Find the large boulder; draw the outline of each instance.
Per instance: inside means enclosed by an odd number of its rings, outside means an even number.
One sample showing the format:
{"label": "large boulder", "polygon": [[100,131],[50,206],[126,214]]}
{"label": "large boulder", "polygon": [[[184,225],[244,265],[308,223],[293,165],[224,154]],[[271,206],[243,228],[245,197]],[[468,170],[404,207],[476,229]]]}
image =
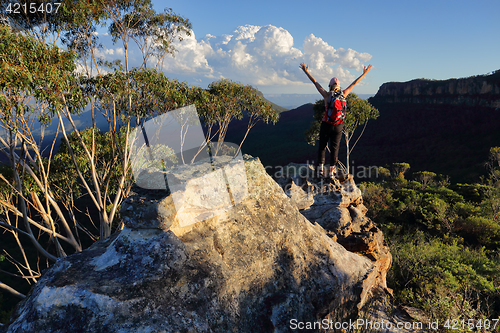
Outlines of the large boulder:
{"label": "large boulder", "polygon": [[[80,253],[59,259],[55,265],[46,271],[25,300],[21,302],[13,315],[8,332],[257,332],[289,332],[301,327],[319,331],[318,322],[323,323],[322,331],[335,331],[335,323],[358,319],[361,310],[374,296],[374,290],[385,290],[385,278],[380,278],[381,270],[377,263],[385,249],[383,241],[375,236],[355,253],[334,240],[320,224],[307,219],[273,179],[268,175],[258,159],[246,156],[243,164],[246,180],[226,170],[224,174],[232,193],[231,205],[210,216],[205,211],[197,212],[193,223],[186,223],[186,212],[192,212],[193,207],[179,206],[175,195],[194,197],[205,181],[187,177],[181,191],[170,191],[135,189],[122,205],[123,229]],[[348,193],[339,191],[332,194],[332,200],[350,205],[338,205],[338,212],[330,212],[331,219],[360,215],[356,218],[364,222],[363,207]],[[367,231],[373,233],[374,226],[367,222],[349,232],[346,221],[331,222],[333,232],[344,228],[344,239]],[[233,178],[245,183],[243,191],[235,191]],[[235,194],[244,193],[236,201]]]}
{"label": "large boulder", "polygon": [[[392,255],[382,232],[373,221],[365,215],[368,209],[363,205],[362,191],[356,185],[351,175],[341,174],[332,179],[315,178],[314,167],[310,165],[291,163],[285,167],[281,173],[277,175],[277,182],[291,198],[293,203],[297,203],[296,197],[306,197],[311,199],[307,206],[296,204],[301,213],[312,223],[319,224],[331,238],[335,240],[347,250],[362,255],[372,261],[373,268],[363,281],[363,292],[357,306],[363,315],[370,319],[377,320],[372,311],[374,307],[381,308],[383,304],[390,303],[392,296],[392,290],[387,287],[386,276],[392,264]],[[395,312],[389,306],[375,313],[388,312]]]}

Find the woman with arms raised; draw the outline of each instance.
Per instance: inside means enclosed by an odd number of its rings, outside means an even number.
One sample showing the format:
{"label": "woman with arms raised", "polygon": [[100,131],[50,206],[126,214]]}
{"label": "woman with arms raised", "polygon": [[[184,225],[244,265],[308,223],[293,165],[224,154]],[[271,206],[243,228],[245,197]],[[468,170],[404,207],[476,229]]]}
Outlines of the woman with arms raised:
{"label": "woman with arms raised", "polygon": [[341,91],[339,80],[335,77],[330,80],[328,92],[321,86],[309,72],[309,67],[302,62],[300,67],[314,84],[320,94],[323,96],[325,104],[325,112],[320,127],[317,172],[320,177],[324,176],[325,153],[328,142],[330,142],[330,168],[327,177],[333,178],[336,173],[336,165],[338,161],[338,152],[342,133],[345,114],[346,98],[356,84],[360,82],[363,77],[371,70],[372,65],[363,68],[363,74],[354,81],[345,90]]}

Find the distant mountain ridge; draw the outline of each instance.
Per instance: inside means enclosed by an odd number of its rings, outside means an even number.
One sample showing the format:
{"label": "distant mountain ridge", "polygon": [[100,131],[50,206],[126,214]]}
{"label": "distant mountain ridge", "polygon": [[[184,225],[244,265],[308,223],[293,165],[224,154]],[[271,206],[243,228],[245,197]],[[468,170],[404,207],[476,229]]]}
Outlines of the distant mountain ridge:
{"label": "distant mountain ridge", "polygon": [[[487,172],[484,165],[488,159],[490,147],[500,146],[500,132],[498,128],[500,121],[500,69],[491,74],[456,79],[440,80],[429,80],[419,79],[406,82],[391,82],[383,84],[375,96],[369,99],[370,103],[379,109],[380,115],[377,120],[368,125],[363,142],[354,154],[369,164],[377,161],[380,165],[391,162],[408,162],[412,167],[412,171],[426,170],[449,175],[452,181],[479,181],[479,177]],[[374,157],[373,151],[378,151]]]}
{"label": "distant mountain ridge", "polygon": [[[318,92],[314,94],[266,94],[265,97],[267,99],[271,102],[282,106],[289,109],[294,109],[299,107],[305,104],[313,103],[321,98],[321,94],[320,96]],[[374,96],[374,94],[357,94],[360,98],[364,99],[368,99],[370,97]]]}
{"label": "distant mountain ridge", "polygon": [[405,103],[435,105],[446,105],[500,108],[500,69],[489,75],[481,75],[465,78],[442,80],[434,80],[418,79],[405,82],[394,82],[384,83],[379,89],[377,93],[370,101],[378,104],[383,103]]}
{"label": "distant mountain ridge", "polygon": [[[408,162],[411,166],[410,172],[425,170],[450,175],[453,181],[467,181],[474,179],[485,173],[484,163],[488,159],[489,147],[500,146],[500,132],[498,128],[500,121],[500,108],[495,108],[500,83],[500,71],[490,75],[461,79],[454,79],[439,81],[423,80],[419,79],[401,83],[393,82],[383,84],[375,96],[368,100],[380,111],[379,119],[370,121],[361,139],[351,155],[351,162],[358,166],[382,166],[394,162]],[[242,152],[259,157],[265,166],[283,166],[291,162],[302,163],[313,163],[317,158],[317,146],[307,145],[304,133],[314,120],[313,116],[312,103],[318,99],[315,94],[310,102],[289,110],[275,104],[274,108],[282,114],[276,126],[260,122],[252,129],[242,147]],[[246,121],[233,121],[230,125],[225,141],[240,144],[246,129]],[[90,112],[84,112],[76,119],[80,130],[91,125]],[[53,139],[56,123],[46,131],[45,146]],[[345,161],[345,143],[341,142],[340,161]],[[107,125],[105,119],[99,119],[97,126],[106,131]],[[443,93],[446,87],[455,89],[456,95]],[[266,99],[272,100],[267,94]]]}
{"label": "distant mountain ridge", "polygon": [[[62,139],[63,135],[61,130],[57,131],[59,124],[57,116],[54,116],[51,123],[44,129],[44,135],[43,142],[39,143],[42,148],[42,153],[45,157],[49,155],[51,146],[55,139],[54,151],[57,151]],[[72,119],[79,131],[92,127],[93,121],[91,108],[89,104],[82,112],[72,115]],[[95,121],[97,127],[103,132],[107,132],[109,129],[109,124],[106,119],[101,113],[96,111],[95,113],[96,117]],[[281,113],[289,110],[266,99],[263,93],[257,90],[256,93],[271,104],[273,109]],[[33,126],[33,137],[39,142],[41,133],[40,124],[38,120],[34,120],[35,126]],[[68,134],[72,132],[73,128],[68,120],[64,116],[63,119],[65,127]],[[9,163],[8,159],[2,154],[0,154],[0,162],[5,164]],[[5,131],[0,128],[0,135],[5,135]]]}
{"label": "distant mountain ridge", "polygon": [[[496,106],[499,100],[500,72],[492,74],[460,79],[454,79],[438,81],[420,79],[402,83],[392,82],[382,85],[376,95],[368,100],[381,112],[379,118],[369,122],[364,133],[350,157],[352,167],[384,166],[396,162],[408,162],[412,168],[408,172],[429,171],[450,176],[450,182],[468,182],[479,181],[479,177],[486,174],[485,163],[488,159],[490,147],[500,146],[500,107]],[[274,126],[260,123],[251,131],[242,148],[243,152],[260,157],[265,166],[278,166],[288,162],[311,163],[317,159],[317,148],[306,143],[304,133],[313,121],[312,104],[305,104],[297,108],[282,113],[280,121]],[[238,143],[239,124],[230,125],[227,141]],[[339,159],[345,161],[345,144],[342,138]]]}
{"label": "distant mountain ridge", "polygon": [[267,101],[272,105],[273,109],[279,112],[289,111],[289,108],[281,106],[271,101],[265,97],[263,93],[258,90],[256,90],[257,94],[258,95]]}
{"label": "distant mountain ridge", "polygon": [[[243,154],[248,154],[259,157],[265,167],[284,166],[291,162],[299,163],[308,161],[312,163],[317,154],[315,147],[307,144],[304,133],[313,121],[313,113],[312,104],[305,104],[298,108],[281,113],[280,119],[275,125],[259,122],[252,128],[243,144],[242,149]],[[231,122],[226,136],[225,141],[239,144],[243,138],[247,125],[245,120]]]}

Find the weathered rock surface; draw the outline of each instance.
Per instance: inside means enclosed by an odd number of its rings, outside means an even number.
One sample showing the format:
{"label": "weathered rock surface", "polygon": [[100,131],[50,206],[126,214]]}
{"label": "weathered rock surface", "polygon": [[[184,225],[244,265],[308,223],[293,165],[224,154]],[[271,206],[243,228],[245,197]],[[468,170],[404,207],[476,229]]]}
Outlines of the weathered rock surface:
{"label": "weathered rock surface", "polygon": [[[312,331],[335,331],[334,323],[355,319],[363,313],[374,318],[364,309],[373,300],[380,303],[385,298],[375,294],[386,294],[385,274],[390,264],[390,254],[381,234],[374,224],[365,217],[359,190],[350,179],[334,186],[328,195],[315,193],[313,204],[306,192],[305,198],[311,205],[301,203],[302,214],[281,188],[266,172],[258,159],[245,157],[247,195],[231,208],[205,220],[185,226],[180,223],[171,194],[165,191],[138,190],[131,194],[121,208],[125,227],[108,239],[98,242],[83,252],[61,259],[46,272],[14,313],[8,332],[292,332],[294,323],[316,323]],[[323,320],[332,322],[326,329],[319,329],[317,323]],[[380,318],[388,320],[389,312],[380,310]],[[340,243],[331,238],[334,233]]]}
{"label": "weathered rock surface", "polygon": [[[374,266],[363,282],[363,291],[360,301],[357,305],[360,310],[366,307],[374,294],[378,297],[392,296],[392,291],[387,287],[386,276],[392,262],[392,256],[384,238],[382,231],[366,215],[367,209],[363,204],[362,192],[355,184],[351,175],[339,177],[331,181],[314,178],[314,167],[301,164],[289,164],[285,169],[282,176],[277,181],[284,189],[293,188],[303,190],[302,196],[313,197],[313,203],[300,212],[312,223],[317,223],[324,228],[329,236],[345,247],[346,250],[362,255],[371,260]],[[292,197],[298,190],[286,192]]]}

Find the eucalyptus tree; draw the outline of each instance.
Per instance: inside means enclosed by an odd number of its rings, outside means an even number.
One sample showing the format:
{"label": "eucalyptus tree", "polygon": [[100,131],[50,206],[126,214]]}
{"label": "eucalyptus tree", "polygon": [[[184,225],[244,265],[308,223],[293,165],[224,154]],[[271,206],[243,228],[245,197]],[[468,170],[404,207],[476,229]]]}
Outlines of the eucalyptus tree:
{"label": "eucalyptus tree", "polygon": [[[157,69],[166,56],[175,52],[173,41],[182,39],[190,30],[190,21],[172,13],[171,8],[156,14],[150,1],[79,1],[62,2],[57,11],[10,16],[11,23],[15,23],[20,29],[4,27],[0,31],[0,64],[3,74],[0,78],[0,116],[3,130],[0,145],[10,162],[10,168],[2,169],[0,177],[0,226],[7,231],[0,236],[13,235],[21,256],[5,255],[19,269],[15,275],[35,283],[41,268],[26,255],[24,241],[29,240],[42,256],[52,261],[67,254],[83,250],[82,233],[92,240],[108,237],[113,229],[120,227],[116,220],[118,210],[132,183],[130,168],[129,132],[144,119],[190,104],[195,104],[205,125],[212,128],[218,124],[218,129],[212,131],[207,140],[223,141],[229,121],[247,116],[248,124],[245,137],[258,120],[276,122],[278,115],[253,88],[226,80],[215,82],[207,89],[189,86],[185,83],[169,79]],[[99,58],[99,38],[98,29],[105,26],[116,42],[121,42],[126,50],[123,60],[110,63]],[[98,236],[80,221],[75,201],[82,196],[88,198],[97,212]],[[138,46],[142,56],[142,64],[129,69],[130,43]],[[92,117],[92,127],[81,130],[75,117],[88,109]],[[108,128],[105,134],[96,127],[100,114],[106,119]],[[56,155],[56,140],[60,133],[63,139]],[[40,8],[48,8],[48,1],[39,1]],[[53,133],[47,133],[51,122],[54,129]],[[46,145],[49,134],[51,141]],[[58,47],[62,43],[66,49]]]}
{"label": "eucalyptus tree", "polygon": [[[78,237],[78,223],[61,209],[60,202],[67,199],[71,188],[61,197],[61,192],[51,183],[52,162],[49,158],[53,155],[55,141],[48,145],[46,151],[42,151],[46,125],[53,116],[65,108],[75,110],[82,109],[84,102],[83,94],[76,85],[74,54],[46,44],[23,34],[12,32],[9,27],[0,27],[0,63],[2,75],[0,77],[0,124],[2,131],[0,138],[0,150],[8,159],[11,168],[2,170],[1,179],[0,208],[3,214],[0,226],[13,236],[20,249],[22,259],[16,261],[13,256],[7,253],[18,269],[18,275],[34,283],[40,274],[37,265],[30,264],[20,236],[26,237],[43,256],[52,261],[58,257],[66,255],[66,249],[70,248],[74,251],[81,251],[82,247]],[[39,234],[47,234],[54,247],[54,252],[49,251],[39,238]]]}
{"label": "eucalyptus tree", "polygon": [[190,36],[191,32],[191,25],[188,20],[173,13],[171,8],[165,8],[164,13],[157,13],[152,7],[151,0],[136,0],[132,1],[122,0],[116,1],[104,1],[107,15],[111,18],[112,22],[109,29],[115,43],[120,40],[124,47],[126,72],[129,72],[128,61],[128,52],[130,40],[133,40],[139,48],[143,58],[143,62],[139,67],[145,66],[150,59],[154,57],[158,66],[166,54],[175,54],[175,48],[173,44],[175,39],[182,41],[184,35]]}
{"label": "eucalyptus tree", "polygon": [[[144,69],[149,61],[155,60],[158,65],[166,54],[173,54],[175,50],[172,43],[175,38],[182,40],[183,34],[189,34],[191,26],[188,20],[173,13],[171,9],[165,9],[164,13],[156,13],[150,0],[118,1],[97,0],[92,2],[76,1],[63,8],[59,16],[55,21],[54,27],[65,30],[63,42],[78,52],[80,62],[85,65],[85,74],[81,82],[87,94],[94,122],[99,113],[107,119],[110,136],[110,143],[113,147],[114,158],[110,160],[121,168],[117,191],[112,196],[108,195],[109,184],[98,173],[104,166],[99,167],[95,150],[95,137],[88,143],[78,134],[79,130],[72,120],[71,113],[64,114],[69,121],[88,160],[89,177],[84,177],[82,173],[78,172],[88,194],[99,211],[100,238],[104,238],[110,235],[114,218],[124,195],[128,192],[130,184],[127,180],[130,157],[127,140],[132,126],[136,126],[145,115],[139,106],[142,100],[134,97],[137,93],[134,80],[138,78],[141,69]],[[123,68],[118,61],[111,67],[96,55],[99,47],[96,30],[99,25],[107,26],[114,42],[121,42],[124,48]],[[129,67],[129,47],[132,41],[140,48],[143,59],[143,63],[132,71]],[[144,85],[153,87],[154,82],[143,82]],[[141,75],[142,78],[153,79],[153,76]],[[63,125],[62,132],[66,132]]]}
{"label": "eucalyptus tree", "polygon": [[212,82],[208,87],[208,96],[203,98],[203,102],[199,108],[200,116],[207,128],[206,142],[217,141],[214,153],[216,154],[226,135],[230,124],[234,120],[246,121],[247,126],[243,138],[239,145],[240,149],[249,132],[255,125],[259,121],[276,123],[279,118],[279,113],[274,109],[270,103],[260,96],[257,90],[249,85],[245,85],[234,82],[228,79],[223,79]]}
{"label": "eucalyptus tree", "polygon": [[[8,157],[11,167],[0,175],[0,207],[2,214],[0,226],[15,238],[22,260],[11,255],[5,257],[19,269],[16,275],[34,283],[40,274],[37,266],[30,262],[23,244],[24,237],[30,240],[41,255],[53,261],[69,252],[82,251],[79,232],[91,233],[76,219],[74,199],[85,193],[94,204],[99,214],[99,236],[93,238],[104,238],[110,235],[117,210],[130,185],[128,138],[132,120],[145,115],[137,113],[140,108],[132,106],[133,83],[140,70],[131,71],[118,66],[110,73],[106,63],[97,57],[99,45],[97,30],[99,26],[107,26],[115,39],[127,43],[130,39],[149,48],[141,48],[144,60],[142,68],[152,59],[160,61],[165,54],[174,52],[172,41],[180,31],[189,32],[190,22],[174,14],[169,8],[162,14],[155,14],[150,1],[72,1],[61,4],[57,11],[48,12],[48,1],[31,2],[38,6],[36,11],[22,14],[9,13],[5,0],[2,4],[2,14],[9,24],[0,29],[0,64],[3,74],[0,80],[0,109],[3,132],[0,141],[2,151]],[[103,136],[95,127],[98,111],[105,116],[110,130],[106,135],[109,156],[103,159],[102,144]],[[94,127],[82,132],[73,117],[84,110],[88,105],[91,109]],[[54,120],[58,125],[52,142],[43,152],[46,127]],[[57,133],[63,133],[65,145],[58,157],[54,159]],[[53,245],[53,251],[46,248],[45,239],[46,234]],[[69,50],[57,47],[59,38]],[[19,1],[20,8],[30,6],[29,2]],[[124,60],[128,65],[128,52]],[[143,82],[144,87],[152,82]]]}
{"label": "eucalyptus tree", "polygon": [[[359,98],[355,93],[350,93],[347,97],[348,111],[344,123],[343,132],[346,144],[346,149],[347,153],[346,160],[346,165],[347,171],[349,174],[350,159],[350,155],[363,134],[370,119],[376,119],[379,115],[379,111],[375,108],[366,100]],[[358,126],[363,126],[361,131],[352,145],[350,144],[355,136],[355,132]]]}

